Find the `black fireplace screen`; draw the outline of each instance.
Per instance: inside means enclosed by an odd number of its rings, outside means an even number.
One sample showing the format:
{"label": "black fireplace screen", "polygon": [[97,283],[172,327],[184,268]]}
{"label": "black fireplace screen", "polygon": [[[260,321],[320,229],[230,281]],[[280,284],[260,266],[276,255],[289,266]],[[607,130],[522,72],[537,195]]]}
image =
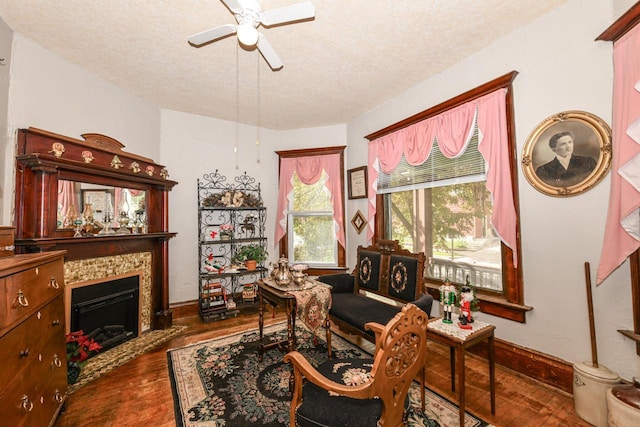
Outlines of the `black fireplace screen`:
{"label": "black fireplace screen", "polygon": [[139,277],[137,275],[73,289],[71,297],[71,312],[70,331],[82,330],[102,346],[104,351],[128,340],[138,336],[139,300]]}

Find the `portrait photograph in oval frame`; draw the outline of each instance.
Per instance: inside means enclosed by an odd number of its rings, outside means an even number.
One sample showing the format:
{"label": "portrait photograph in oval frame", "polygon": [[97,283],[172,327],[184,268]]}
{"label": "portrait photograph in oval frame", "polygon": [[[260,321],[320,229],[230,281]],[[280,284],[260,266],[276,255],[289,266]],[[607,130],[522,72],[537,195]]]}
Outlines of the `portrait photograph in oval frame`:
{"label": "portrait photograph in oval frame", "polygon": [[598,117],[587,112],[575,110],[558,113],[542,121],[530,134],[523,149],[522,166],[525,177],[534,188],[547,195],[558,197],[575,196],[588,190],[600,182],[609,170],[611,163],[612,146],[611,141],[611,130],[608,124]]}

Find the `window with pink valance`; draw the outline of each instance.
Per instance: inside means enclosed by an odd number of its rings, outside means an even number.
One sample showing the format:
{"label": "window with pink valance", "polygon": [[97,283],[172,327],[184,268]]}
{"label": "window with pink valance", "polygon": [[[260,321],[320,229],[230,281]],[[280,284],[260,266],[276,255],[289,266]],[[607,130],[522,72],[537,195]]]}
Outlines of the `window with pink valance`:
{"label": "window with pink valance", "polygon": [[285,235],[287,231],[287,215],[288,205],[293,189],[293,174],[295,173],[302,183],[309,185],[316,183],[322,175],[323,171],[327,174],[326,186],[331,195],[335,231],[337,240],[344,249],[345,245],[345,236],[342,194],[343,189],[341,155],[337,154],[281,158],[280,165],[280,171],[278,201],[278,206],[276,216],[276,221],[274,245],[278,243]]}
{"label": "window with pink valance", "polygon": [[369,197],[367,239],[371,241],[374,235],[376,208],[377,182],[380,171],[390,174],[404,156],[409,165],[419,165],[425,162],[430,154],[434,139],[437,140],[440,151],[448,158],[458,157],[465,149],[469,140],[474,121],[476,120],[479,134],[479,143],[478,148],[488,166],[486,186],[493,196],[494,209],[492,219],[493,227],[502,240],[513,252],[514,265],[517,265],[517,246],[516,237],[517,219],[513,195],[507,127],[506,106],[506,89],[500,89],[442,113],[373,140],[369,143],[368,164]]}

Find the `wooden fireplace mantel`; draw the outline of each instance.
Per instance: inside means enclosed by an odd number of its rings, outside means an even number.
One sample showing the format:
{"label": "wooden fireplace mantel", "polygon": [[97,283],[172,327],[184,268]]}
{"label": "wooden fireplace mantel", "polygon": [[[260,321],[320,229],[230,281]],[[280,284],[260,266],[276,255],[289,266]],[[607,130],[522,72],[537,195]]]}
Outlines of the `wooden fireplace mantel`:
{"label": "wooden fireplace mantel", "polygon": [[[33,128],[18,130],[16,164],[15,215],[14,221],[16,253],[42,252],[63,249],[67,251],[65,261],[88,259],[151,251],[153,260],[152,271],[152,292],[153,328],[162,329],[170,327],[172,322],[169,300],[168,268],[169,260],[168,241],[177,234],[168,231],[168,193],[177,182],[169,180],[167,169],[148,158],[123,151],[124,145],[110,137],[97,134],[83,134],[84,141]],[[145,209],[148,225],[148,232],[143,234],[113,235],[87,235],[75,238],[73,229],[59,228],[57,222],[58,184],[62,180],[145,191]]]}

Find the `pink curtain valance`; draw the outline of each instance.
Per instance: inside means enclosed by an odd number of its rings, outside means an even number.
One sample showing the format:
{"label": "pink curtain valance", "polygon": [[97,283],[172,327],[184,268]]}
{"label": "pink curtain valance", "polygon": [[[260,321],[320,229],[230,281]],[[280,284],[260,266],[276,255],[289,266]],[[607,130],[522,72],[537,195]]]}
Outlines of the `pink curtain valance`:
{"label": "pink curtain valance", "polygon": [[287,211],[293,188],[293,174],[295,173],[304,184],[310,185],[318,182],[324,170],[327,175],[326,188],[330,191],[333,208],[333,218],[337,241],[346,248],[343,216],[342,193],[340,154],[330,154],[328,155],[310,156],[294,158],[282,158],[280,164],[280,171],[278,201],[275,232],[274,247],[286,233],[287,227]]}
{"label": "pink curtain valance", "polygon": [[613,154],[609,204],[603,244],[595,284],[600,284],[617,268],[624,262],[627,257],[640,247],[640,172],[640,109],[640,34],[640,25],[639,24],[614,43],[613,57],[614,69],[612,134]]}
{"label": "pink curtain valance", "polygon": [[487,188],[492,194],[494,207],[492,222],[494,228],[501,239],[513,252],[513,261],[517,266],[516,225],[516,214],[512,188],[511,171],[509,161],[508,138],[506,114],[506,89],[500,89],[440,114],[369,142],[368,163],[368,172],[369,192],[367,239],[371,241],[374,236],[376,207],[377,181],[380,172],[391,173],[399,163],[403,155],[410,165],[424,164],[430,153],[435,138],[440,150],[447,158],[455,158],[464,152],[472,135],[474,119],[477,120],[479,135],[479,150],[488,166],[487,175]]}

